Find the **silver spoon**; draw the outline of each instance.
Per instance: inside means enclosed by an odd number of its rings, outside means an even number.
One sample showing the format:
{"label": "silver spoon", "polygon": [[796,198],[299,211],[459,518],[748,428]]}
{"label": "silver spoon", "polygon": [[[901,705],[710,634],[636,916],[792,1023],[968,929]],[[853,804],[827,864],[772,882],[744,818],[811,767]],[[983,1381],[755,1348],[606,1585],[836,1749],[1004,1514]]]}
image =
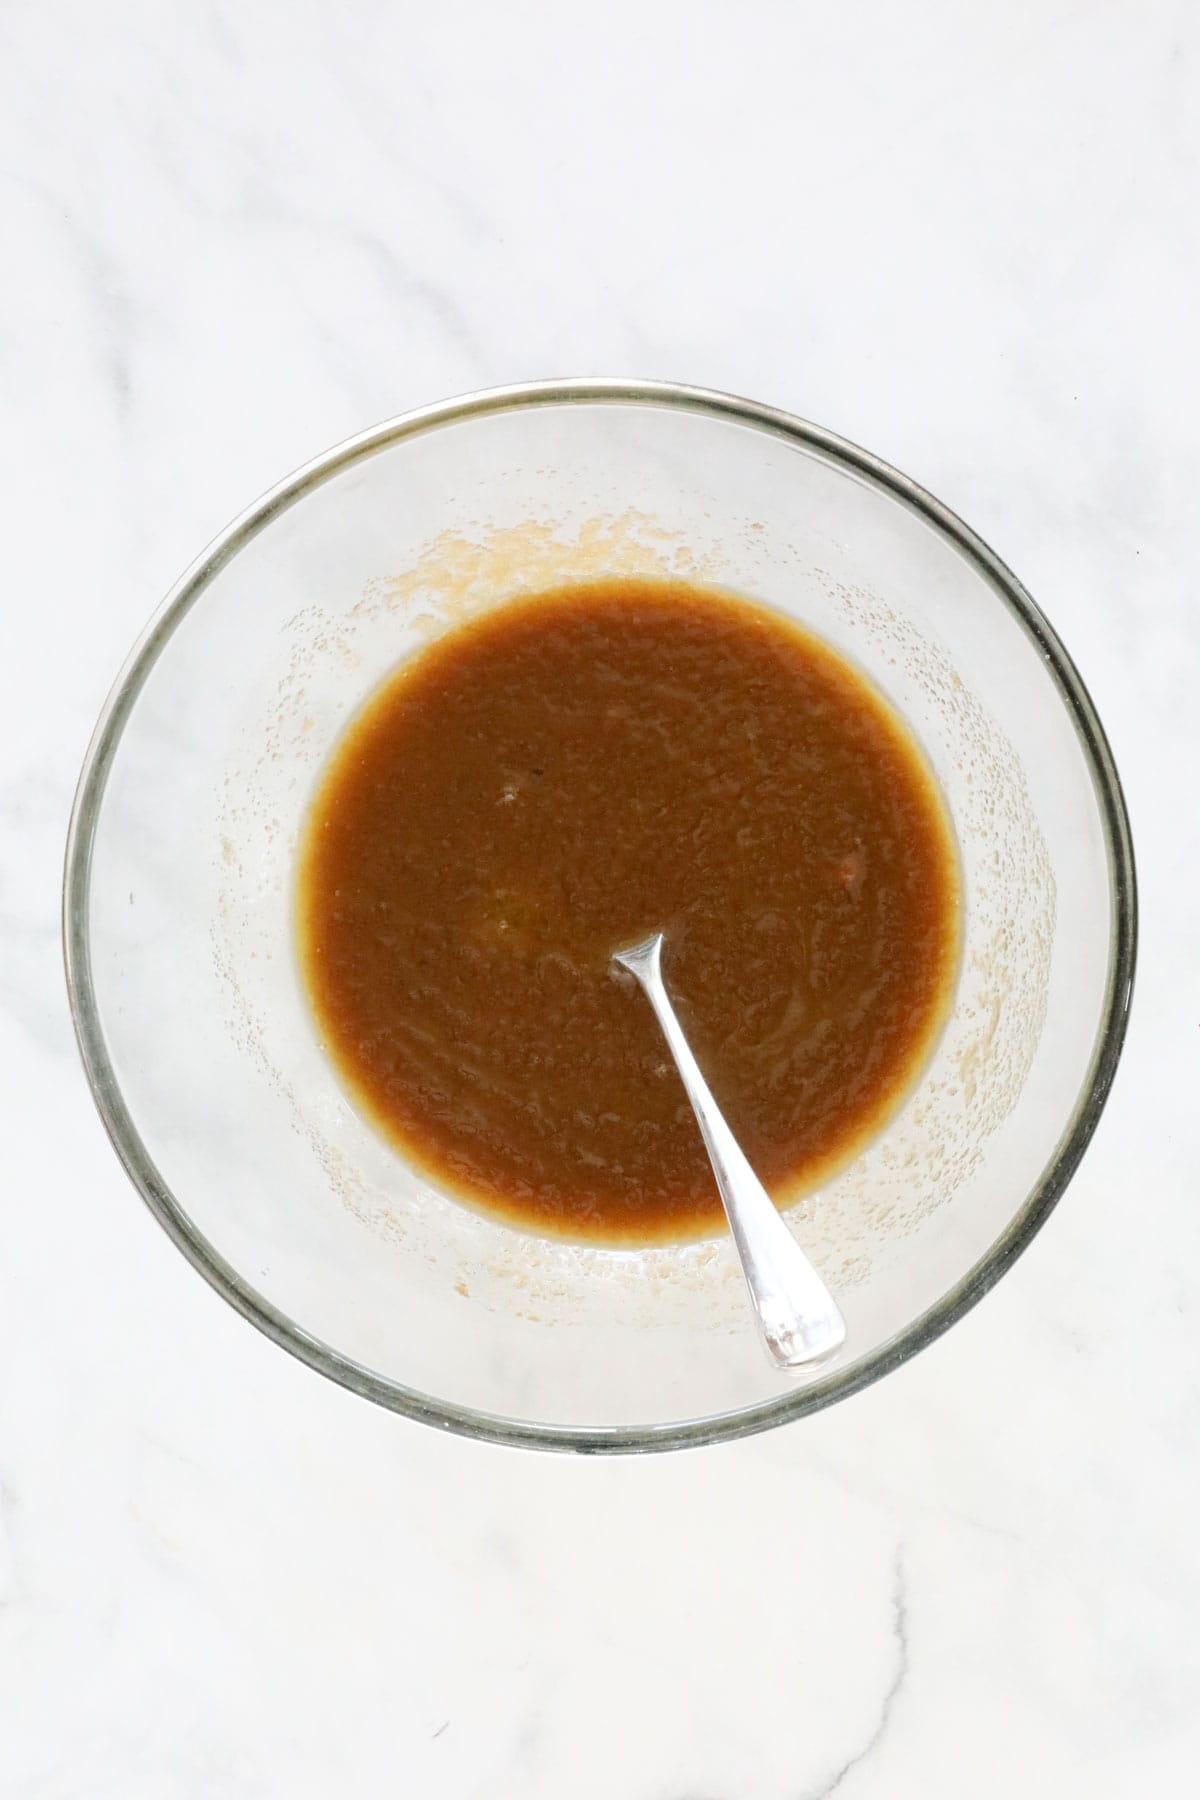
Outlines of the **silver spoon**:
{"label": "silver spoon", "polygon": [[613,954],[613,960],[636,978],[652,1007],[671,1052],[703,1136],[763,1339],[773,1361],[783,1369],[793,1369],[830,1354],[844,1342],[847,1328],[835,1300],[786,1225],[750,1165],[720,1111],[694,1057],[665,988],[661,972],[662,932]]}

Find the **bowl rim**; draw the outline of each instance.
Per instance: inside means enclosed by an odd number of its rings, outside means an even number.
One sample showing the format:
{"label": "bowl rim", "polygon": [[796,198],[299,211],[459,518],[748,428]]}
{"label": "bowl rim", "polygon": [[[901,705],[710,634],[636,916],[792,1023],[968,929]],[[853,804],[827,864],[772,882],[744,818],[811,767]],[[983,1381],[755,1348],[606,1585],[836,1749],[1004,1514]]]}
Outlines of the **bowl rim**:
{"label": "bowl rim", "polygon": [[[716,390],[643,379],[567,378],[486,389],[403,413],[342,442],[298,468],[234,519],[207,547],[170,590],[130,652],[101,711],[82,766],[67,835],[62,898],[62,931],[66,983],[77,1043],[97,1111],[128,1176],[173,1242],[219,1294],[267,1337],[326,1377],[388,1409],[465,1436],[499,1444],[592,1454],[660,1451],[739,1438],[813,1413],[872,1384],[936,1340],[989,1291],[1030,1243],[1064,1192],[1095,1130],[1111,1086],[1125,1037],[1136,961],[1137,919],[1136,874],[1128,815],[1114,760],[1090,695],[1057,634],[1025,588],[985,541],[924,488],[868,451],[813,423],[767,405]],[[275,518],[336,474],[396,443],[447,426],[504,412],[584,403],[637,406],[689,412],[749,426],[817,452],[920,515],[982,574],[1038,648],[1059,691],[1089,767],[1105,837],[1112,921],[1105,995],[1092,1057],[1069,1121],[1037,1182],[988,1251],[931,1307],[859,1361],[788,1394],[728,1412],[638,1427],[550,1425],[487,1413],[429,1396],[380,1374],[315,1337],[255,1290],[200,1232],[157,1168],[125,1103],[101,1027],[91,968],[89,912],[93,848],[107,780],[123,730],[147,678],[179,624],[222,568]]]}

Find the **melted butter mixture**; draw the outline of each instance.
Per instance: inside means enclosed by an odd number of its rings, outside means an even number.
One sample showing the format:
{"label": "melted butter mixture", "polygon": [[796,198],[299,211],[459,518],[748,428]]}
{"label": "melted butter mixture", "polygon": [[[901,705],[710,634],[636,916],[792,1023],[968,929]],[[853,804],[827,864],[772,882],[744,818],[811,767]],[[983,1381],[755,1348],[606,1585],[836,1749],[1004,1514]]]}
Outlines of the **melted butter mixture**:
{"label": "melted butter mixture", "polygon": [[322,1040],[356,1102],[404,1154],[461,1197],[534,1231],[631,1245],[683,1238],[718,1229],[722,1212],[695,1122],[646,1000],[610,960],[613,949],[664,929],[666,981],[716,1097],[755,1168],[778,1200],[826,1176],[882,1124],[909,1087],[934,1042],[957,974],[958,864],[945,809],[921,752],[874,688],[830,648],[765,608],[684,583],[617,580],[519,600],[450,632],[382,685],[349,728],[322,777],[301,843],[297,910],[301,967]]}

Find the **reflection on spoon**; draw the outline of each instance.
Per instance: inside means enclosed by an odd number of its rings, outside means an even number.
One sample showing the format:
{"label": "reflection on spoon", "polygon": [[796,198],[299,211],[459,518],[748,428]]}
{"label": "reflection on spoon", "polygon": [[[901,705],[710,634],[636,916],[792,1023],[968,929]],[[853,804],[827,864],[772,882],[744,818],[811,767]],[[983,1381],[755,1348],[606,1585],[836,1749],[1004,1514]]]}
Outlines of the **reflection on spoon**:
{"label": "reflection on spoon", "polygon": [[691,1050],[665,988],[661,972],[662,932],[613,954],[613,960],[636,978],[656,1014],[700,1127],[765,1344],[773,1361],[782,1369],[793,1369],[831,1354],[845,1339],[847,1329],[837,1304],[766,1193],[721,1114]]}

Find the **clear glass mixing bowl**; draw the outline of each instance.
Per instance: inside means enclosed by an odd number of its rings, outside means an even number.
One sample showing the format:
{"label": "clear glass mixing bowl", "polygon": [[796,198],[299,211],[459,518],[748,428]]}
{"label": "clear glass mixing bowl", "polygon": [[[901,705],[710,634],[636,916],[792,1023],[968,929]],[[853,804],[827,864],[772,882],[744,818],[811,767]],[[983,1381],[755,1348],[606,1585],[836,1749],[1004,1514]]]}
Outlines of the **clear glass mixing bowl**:
{"label": "clear glass mixing bowl", "polygon": [[[729,396],[646,383],[577,381],[492,392],[417,412],[365,433],[300,470],[236,521],[182,578],[133,652],[104,710],[83,770],[68,842],[64,913],[68,982],[78,1037],[98,1108],[132,1180],[180,1248],[238,1311],[313,1367],[392,1409],[485,1439],[587,1451],[646,1450],[730,1437],[795,1418],[862,1387],[930,1342],[987,1290],[1029,1241],[1061,1194],[1094,1128],[1119,1057],[1134,965],[1135,897],[1131,842],[1117,775],[1089,696],[1049,624],[993,552],[927,493],[868,454],[795,418]],[[963,965],[952,1015],[935,1055],[897,1117],[833,1183],[793,1207],[793,1225],[843,1302],[849,1338],[833,1361],[796,1378],[776,1375],[759,1349],[727,1240],[634,1253],[536,1239],[457,1204],[406,1163],[352,1110],[319,1048],[297,978],[291,940],[292,854],[314,778],[347,721],[386,669],[465,617],[528,589],[618,572],[688,575],[735,589],[803,621],[860,664],[907,718],[939,775],[959,837],[965,898]]]}

